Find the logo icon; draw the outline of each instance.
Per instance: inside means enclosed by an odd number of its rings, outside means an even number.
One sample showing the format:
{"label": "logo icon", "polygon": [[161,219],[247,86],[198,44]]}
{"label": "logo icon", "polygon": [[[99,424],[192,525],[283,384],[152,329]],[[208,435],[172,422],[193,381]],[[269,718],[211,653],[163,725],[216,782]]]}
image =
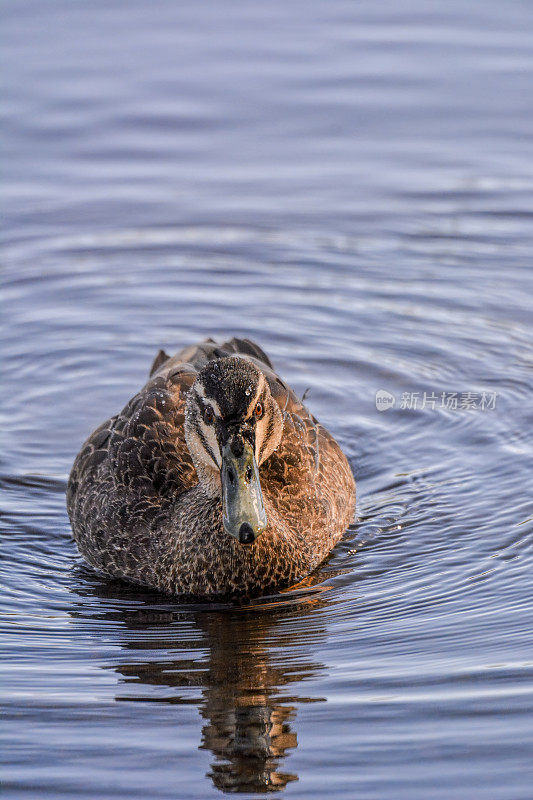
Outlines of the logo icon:
{"label": "logo icon", "polygon": [[395,406],[395,396],[391,393],[383,389],[379,389],[376,393],[375,397],[375,401],[376,409],[381,412],[387,410]]}

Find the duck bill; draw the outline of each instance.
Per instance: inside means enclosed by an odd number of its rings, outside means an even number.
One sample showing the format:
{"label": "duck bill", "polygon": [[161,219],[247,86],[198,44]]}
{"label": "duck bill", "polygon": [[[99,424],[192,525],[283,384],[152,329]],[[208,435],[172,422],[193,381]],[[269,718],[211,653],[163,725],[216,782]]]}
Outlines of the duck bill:
{"label": "duck bill", "polygon": [[[225,531],[238,540],[242,544],[252,544],[260,534],[267,526],[267,521],[256,460],[252,447],[248,442],[241,440],[241,447],[232,449],[227,444],[222,451],[222,464],[221,473],[223,512],[223,522]],[[235,455],[234,449],[240,450],[240,455]]]}

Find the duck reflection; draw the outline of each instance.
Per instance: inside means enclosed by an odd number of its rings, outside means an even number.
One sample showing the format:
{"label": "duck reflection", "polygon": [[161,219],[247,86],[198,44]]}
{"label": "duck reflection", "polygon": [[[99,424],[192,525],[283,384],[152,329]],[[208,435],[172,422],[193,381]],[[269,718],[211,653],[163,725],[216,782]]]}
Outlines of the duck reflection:
{"label": "duck reflection", "polygon": [[[274,666],[269,649],[265,644],[265,628],[257,625],[257,619],[249,616],[245,619],[236,619],[208,620],[205,626],[211,641],[207,678],[200,711],[205,723],[202,730],[202,748],[211,750],[216,758],[209,775],[218,788],[227,791],[266,791],[284,788],[288,782],[297,779],[297,775],[279,770],[279,765],[289,749],[297,748],[297,736],[292,726],[296,711],[295,703],[280,702],[281,688],[318,670],[319,665],[301,664],[293,671],[289,671],[286,665]],[[299,703],[308,698],[298,698]]]}
{"label": "duck reflection", "polygon": [[[282,768],[284,759],[298,744],[295,725],[297,708],[301,703],[321,701],[325,698],[303,696],[289,692],[291,684],[298,684],[324,670],[323,665],[307,656],[309,637],[312,633],[313,649],[326,632],[317,625],[319,616],[312,613],[324,600],[318,595],[299,603],[292,603],[283,608],[254,607],[197,611],[151,611],[145,604],[143,609],[104,612],[105,619],[119,618],[121,645],[137,658],[112,667],[122,676],[117,700],[197,704],[203,720],[200,749],[210,750],[214,757],[208,776],[216,787],[224,792],[273,792],[282,790],[299,776]],[[197,686],[201,697],[191,698],[191,692]],[[183,649],[191,650],[190,658],[183,658]],[[300,625],[303,616],[308,617],[305,625]],[[138,657],[146,651],[146,659]],[[172,657],[180,651],[181,658]]]}

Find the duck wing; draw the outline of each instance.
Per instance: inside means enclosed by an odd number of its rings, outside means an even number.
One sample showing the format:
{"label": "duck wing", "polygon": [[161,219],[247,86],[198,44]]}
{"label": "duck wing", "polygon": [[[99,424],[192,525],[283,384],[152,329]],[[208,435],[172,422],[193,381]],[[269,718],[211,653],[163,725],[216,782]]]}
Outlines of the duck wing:
{"label": "duck wing", "polygon": [[315,417],[291,388],[271,369],[263,368],[263,373],[268,381],[271,392],[284,417],[283,435],[279,446],[261,468],[265,478],[265,488],[279,508],[283,510],[284,517],[297,529],[301,522],[302,514],[306,517],[310,537],[314,528],[319,539],[323,534],[317,532],[336,521],[341,521],[337,528],[345,528],[352,520],[355,501],[355,482],[349,464],[336,440]]}
{"label": "duck wing", "polygon": [[188,364],[198,372],[210,361],[214,359],[227,357],[233,355],[238,355],[249,358],[262,370],[266,368],[273,370],[272,362],[260,346],[246,338],[242,339],[235,337],[219,345],[214,339],[209,338],[196,345],[188,346],[171,357],[161,350],[157,354],[152,365],[150,373],[151,377],[160,372],[164,373],[182,364]]}
{"label": "duck wing", "polygon": [[120,413],[103,423],[87,440],[76,458],[70,475],[67,493],[67,504],[71,513],[90,513],[89,506],[84,501],[92,500],[97,506],[104,505],[106,496],[123,498],[122,505],[127,509],[142,501],[157,503],[174,499],[197,484],[198,478],[185,441],[184,426],[186,396],[196,377],[196,371],[189,364],[179,364],[165,373],[157,372],[148,382],[126,405]]}

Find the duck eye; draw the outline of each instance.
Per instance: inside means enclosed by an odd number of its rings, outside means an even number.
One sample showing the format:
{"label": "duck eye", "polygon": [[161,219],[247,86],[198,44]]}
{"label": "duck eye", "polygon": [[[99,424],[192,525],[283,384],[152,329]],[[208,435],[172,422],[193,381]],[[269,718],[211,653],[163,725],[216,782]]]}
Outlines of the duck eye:
{"label": "duck eye", "polygon": [[258,419],[262,418],[264,411],[263,404],[260,402],[258,402],[255,407],[254,412],[255,417]]}
{"label": "duck eye", "polygon": [[213,409],[209,404],[204,410],[203,416],[204,420],[207,425],[211,425],[213,423],[214,417],[214,413]]}

